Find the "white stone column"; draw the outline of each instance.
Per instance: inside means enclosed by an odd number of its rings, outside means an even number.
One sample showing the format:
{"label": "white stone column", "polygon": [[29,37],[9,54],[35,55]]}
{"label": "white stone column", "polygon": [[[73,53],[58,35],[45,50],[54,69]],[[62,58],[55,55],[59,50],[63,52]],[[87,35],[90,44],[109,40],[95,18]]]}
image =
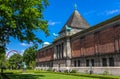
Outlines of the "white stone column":
{"label": "white stone column", "polygon": [[107,57],[107,66],[109,66],[109,57]]}
{"label": "white stone column", "polygon": [[66,42],[64,42],[63,45],[63,57],[65,58],[67,53],[66,52],[67,47],[66,46]]}
{"label": "white stone column", "polygon": [[71,49],[70,38],[67,38],[66,43],[67,50],[66,48],[67,55],[67,59],[66,64],[67,62],[67,67],[70,67],[71,65]]}
{"label": "white stone column", "polygon": [[59,47],[59,51],[60,59],[62,58],[62,45],[60,43]]}
{"label": "white stone column", "polygon": [[54,49],[54,59],[57,59],[57,49],[55,44]]}
{"label": "white stone column", "polygon": [[62,58],[62,43],[60,44],[61,46],[61,60]]}
{"label": "white stone column", "polygon": [[63,57],[64,47],[62,46],[64,46],[62,42],[61,47],[61,55],[63,59]]}
{"label": "white stone column", "polygon": [[67,53],[67,57],[70,58],[71,58],[71,50],[70,39],[68,38],[66,42],[67,50],[66,49]]}
{"label": "white stone column", "polygon": [[60,58],[60,54],[59,56],[60,52],[59,43],[58,45],[58,53],[57,51],[58,55],[58,60]]}

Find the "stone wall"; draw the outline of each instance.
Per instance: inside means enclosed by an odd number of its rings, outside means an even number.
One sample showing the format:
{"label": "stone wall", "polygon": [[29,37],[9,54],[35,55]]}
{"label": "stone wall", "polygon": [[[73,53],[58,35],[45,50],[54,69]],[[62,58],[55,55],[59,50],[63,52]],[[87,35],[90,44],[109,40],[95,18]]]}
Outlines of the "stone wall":
{"label": "stone wall", "polygon": [[78,72],[83,73],[88,73],[89,75],[91,69],[93,72],[93,73],[98,74],[105,74],[116,75],[120,75],[120,67],[91,67],[93,68],[89,67],[37,67],[34,69],[39,70],[45,70],[50,69],[58,71],[60,70],[64,72],[66,70],[70,70],[68,71],[75,70]]}
{"label": "stone wall", "polygon": [[[87,65],[86,64],[86,60],[89,60],[89,67],[91,63],[91,60],[95,61],[94,62],[94,67],[103,67],[103,60],[101,59],[106,58],[106,63],[107,65],[105,66],[113,66],[111,67],[116,66],[116,67],[120,66],[120,53],[115,53],[117,54],[111,54],[101,55],[97,55],[86,57],[80,57],[72,59],[72,67],[74,67],[75,66],[74,63],[75,65],[74,61],[76,61],[76,68],[77,67],[86,67]],[[110,63],[109,58],[113,58],[114,59],[113,64],[114,62],[114,65],[110,65]],[[79,64],[78,66],[78,62],[79,60]]]}
{"label": "stone wall", "polygon": [[91,67],[93,68],[89,67],[72,67],[69,69],[77,70],[78,72],[85,73],[90,73],[90,69],[91,71],[92,69],[93,73],[100,74],[105,74],[105,72],[108,72],[108,74],[116,75],[120,75],[120,71],[119,73],[120,69],[120,67]]}

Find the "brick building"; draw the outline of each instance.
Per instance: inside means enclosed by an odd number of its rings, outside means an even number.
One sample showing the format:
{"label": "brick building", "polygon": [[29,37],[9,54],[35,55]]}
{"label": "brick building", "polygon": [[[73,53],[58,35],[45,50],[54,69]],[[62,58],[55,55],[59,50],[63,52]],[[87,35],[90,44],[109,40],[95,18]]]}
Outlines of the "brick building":
{"label": "brick building", "polygon": [[59,33],[59,35],[53,42],[53,43],[47,46],[42,48],[37,52],[36,61],[36,69],[48,69],[48,68],[64,70],[67,69],[74,69],[78,71],[79,72],[86,72],[91,70],[95,73],[103,73],[106,71],[107,71],[111,74],[120,75],[120,15],[118,15],[112,18],[98,24],[92,27],[91,27],[79,13],[77,10],[75,10],[70,17],[63,27]]}

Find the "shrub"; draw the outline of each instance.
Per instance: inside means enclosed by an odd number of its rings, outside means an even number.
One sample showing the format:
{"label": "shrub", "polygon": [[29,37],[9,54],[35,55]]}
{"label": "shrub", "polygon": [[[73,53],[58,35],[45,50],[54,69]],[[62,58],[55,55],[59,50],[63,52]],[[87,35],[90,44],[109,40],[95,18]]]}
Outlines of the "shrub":
{"label": "shrub", "polygon": [[77,71],[76,70],[73,70],[69,73],[77,73]]}
{"label": "shrub", "polygon": [[87,70],[83,71],[87,74],[90,72]]}
{"label": "shrub", "polygon": [[52,68],[48,68],[50,69],[47,69],[47,71],[53,71]]}
{"label": "shrub", "polygon": [[32,69],[32,67],[30,66],[28,66],[27,69]]}
{"label": "shrub", "polygon": [[68,73],[68,70],[64,70],[64,73]]}
{"label": "shrub", "polygon": [[109,75],[109,71],[107,70],[106,69],[103,73],[103,75]]}

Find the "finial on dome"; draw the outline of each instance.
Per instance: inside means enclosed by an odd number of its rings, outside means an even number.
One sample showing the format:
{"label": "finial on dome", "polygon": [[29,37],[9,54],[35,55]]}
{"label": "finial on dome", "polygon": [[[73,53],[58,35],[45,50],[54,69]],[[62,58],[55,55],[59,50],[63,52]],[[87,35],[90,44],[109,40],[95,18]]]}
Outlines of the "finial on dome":
{"label": "finial on dome", "polygon": [[75,2],[74,7],[74,9],[77,10],[77,4]]}

